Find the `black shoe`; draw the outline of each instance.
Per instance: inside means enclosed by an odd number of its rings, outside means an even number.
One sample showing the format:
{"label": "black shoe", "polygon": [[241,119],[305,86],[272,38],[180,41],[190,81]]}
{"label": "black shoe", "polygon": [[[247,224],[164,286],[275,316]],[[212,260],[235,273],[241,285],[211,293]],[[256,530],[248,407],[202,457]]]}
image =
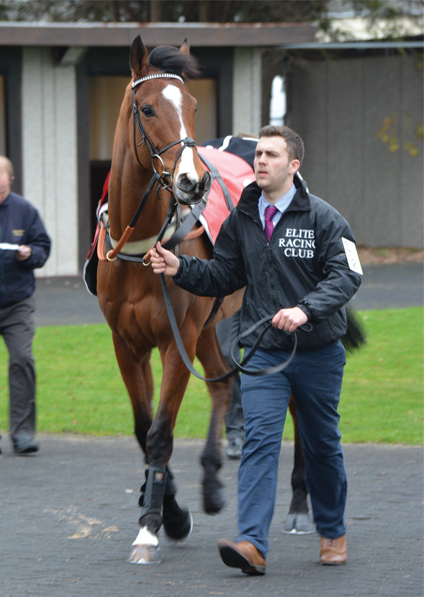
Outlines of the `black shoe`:
{"label": "black shoe", "polygon": [[226,455],[228,459],[240,460],[242,455],[242,450],[243,440],[240,438],[234,438],[236,439],[231,439],[228,441],[228,445],[226,449]]}
{"label": "black shoe", "polygon": [[12,438],[13,444],[14,453],[19,455],[23,455],[37,452],[39,450],[39,446],[35,442],[32,437],[25,433],[20,433],[22,434],[18,434]]}

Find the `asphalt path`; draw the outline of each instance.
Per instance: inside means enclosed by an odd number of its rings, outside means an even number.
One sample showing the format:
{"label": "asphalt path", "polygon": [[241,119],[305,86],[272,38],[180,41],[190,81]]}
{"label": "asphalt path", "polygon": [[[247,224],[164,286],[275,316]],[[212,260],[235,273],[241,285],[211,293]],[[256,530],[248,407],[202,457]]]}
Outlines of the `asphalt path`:
{"label": "asphalt path", "polygon": [[[423,263],[406,263],[404,264],[392,264],[363,266],[364,273],[363,282],[359,290],[350,303],[355,310],[382,309],[395,308],[423,305]],[[58,277],[54,278],[37,278],[37,287],[35,295],[37,306],[35,314],[36,326],[78,324],[104,323],[104,318],[98,305],[97,299],[88,293],[81,277]]]}
{"label": "asphalt path", "polygon": [[[218,516],[208,517],[201,510],[199,461],[202,441],[176,440],[171,462],[178,482],[180,504],[190,507],[194,521],[193,533],[182,543],[174,543],[160,533],[162,563],[155,565],[129,565],[127,559],[138,530],[138,498],[144,467],[139,449],[134,438],[102,438],[37,435],[42,449],[36,456],[14,457],[6,437],[2,443],[0,498],[0,597],[90,597],[94,596],[157,597],[255,596],[260,597],[423,597],[423,453],[421,447],[369,445],[344,445],[349,488],[346,514],[349,561],[344,567],[323,567],[318,564],[319,539],[317,535],[291,536],[282,533],[290,501],[290,484],[293,445],[283,442],[280,463],[278,499],[270,533],[270,548],[265,577],[246,577],[238,571],[225,567],[218,556],[217,542],[220,537],[235,538],[237,513],[236,492],[238,462],[226,461],[222,470],[222,478],[226,486],[227,506]],[[394,308],[423,305],[423,264],[365,266],[363,284],[352,303],[357,310]],[[105,323],[96,299],[87,293],[81,278],[46,278],[37,280],[36,326]]]}
{"label": "asphalt path", "polygon": [[171,463],[177,478],[179,503],[189,507],[194,519],[193,533],[182,543],[171,542],[160,532],[161,564],[133,565],[126,562],[138,530],[138,492],[143,476],[143,460],[134,438],[91,438],[71,436],[38,436],[43,450],[35,456],[15,457],[6,448],[0,460],[1,479],[0,494],[0,597],[98,597],[207,597],[211,596],[242,597],[423,597],[422,563],[423,549],[422,477],[423,465],[421,448],[373,445],[348,445],[344,447],[349,484],[346,514],[349,562],[343,567],[325,567],[318,564],[319,539],[316,534],[300,536],[287,535],[282,533],[290,498],[289,484],[293,447],[283,441],[280,463],[278,499],[270,533],[270,549],[265,577],[246,577],[238,570],[224,566],[218,554],[217,542],[220,537],[234,539],[236,532],[236,491],[237,461],[225,461],[221,476],[226,486],[227,505],[223,512],[213,517],[206,516],[201,510],[199,458],[203,442],[196,440],[176,440]]}

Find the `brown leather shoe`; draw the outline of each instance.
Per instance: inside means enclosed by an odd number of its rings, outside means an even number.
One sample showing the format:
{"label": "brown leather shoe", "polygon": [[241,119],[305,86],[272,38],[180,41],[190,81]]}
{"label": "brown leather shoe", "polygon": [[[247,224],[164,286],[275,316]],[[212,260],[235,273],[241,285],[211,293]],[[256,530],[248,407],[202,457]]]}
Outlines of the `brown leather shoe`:
{"label": "brown leather shoe", "polygon": [[320,554],[319,559],[321,564],[328,565],[336,565],[345,564],[347,560],[346,534],[340,537],[333,539],[322,537],[320,539]]}
{"label": "brown leather shoe", "polygon": [[242,572],[248,575],[265,575],[266,561],[256,547],[248,541],[241,541],[237,543],[234,543],[226,539],[219,539],[218,546],[223,563],[230,567],[240,568]]}

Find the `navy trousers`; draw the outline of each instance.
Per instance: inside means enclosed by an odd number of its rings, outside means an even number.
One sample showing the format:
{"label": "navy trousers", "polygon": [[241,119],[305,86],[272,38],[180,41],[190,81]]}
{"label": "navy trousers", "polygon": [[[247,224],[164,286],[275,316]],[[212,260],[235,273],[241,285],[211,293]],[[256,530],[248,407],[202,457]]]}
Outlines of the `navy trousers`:
{"label": "navy trousers", "polygon": [[[347,491],[347,482],[338,426],[339,420],[338,408],[345,362],[345,351],[342,342],[338,341],[319,349],[297,352],[289,367],[279,374],[257,377],[242,375],[242,402],[245,421],[245,438],[238,476],[239,535],[237,540],[246,540],[255,545],[265,558],[269,548],[267,537],[274,511],[277,483],[278,465],[282,435],[291,391],[295,398],[304,453],[307,485],[310,495],[316,529],[320,535],[329,538],[337,538],[346,533],[344,514]],[[260,369],[277,365],[288,358],[289,352],[258,350],[249,362],[249,368]]]}

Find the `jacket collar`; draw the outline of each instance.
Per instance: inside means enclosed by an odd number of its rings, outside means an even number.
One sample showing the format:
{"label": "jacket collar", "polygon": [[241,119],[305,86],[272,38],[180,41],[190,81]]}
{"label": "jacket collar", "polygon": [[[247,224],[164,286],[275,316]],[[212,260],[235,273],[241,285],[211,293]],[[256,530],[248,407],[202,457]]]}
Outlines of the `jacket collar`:
{"label": "jacket collar", "polygon": [[4,201],[0,203],[0,209],[3,206],[8,206],[10,202],[11,194],[10,192],[9,194]]}
{"label": "jacket collar", "polygon": [[[262,191],[255,181],[246,187],[242,193],[240,200],[237,206],[237,208],[251,215],[255,219],[259,219],[258,202]],[[293,211],[308,211],[311,209],[311,205],[306,183],[303,179],[296,175],[294,177],[294,181],[297,191],[286,212]]]}

